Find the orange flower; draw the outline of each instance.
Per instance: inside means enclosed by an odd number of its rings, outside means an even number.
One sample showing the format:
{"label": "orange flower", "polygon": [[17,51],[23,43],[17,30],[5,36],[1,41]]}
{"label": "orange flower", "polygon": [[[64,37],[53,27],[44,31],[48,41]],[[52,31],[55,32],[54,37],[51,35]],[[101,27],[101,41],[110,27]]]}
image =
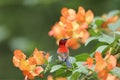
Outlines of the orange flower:
{"label": "orange flower", "polygon": [[101,53],[97,52],[95,54],[96,65],[95,66],[95,71],[99,72],[100,71],[104,69],[105,67],[106,69],[107,64],[102,57]]}
{"label": "orange flower", "polygon": [[[115,56],[108,54],[107,54],[105,58],[107,62],[108,65],[107,66],[109,70],[114,69],[112,68],[116,67],[117,63],[117,58],[116,60]],[[108,56],[108,57],[107,58],[107,56]]]}
{"label": "orange flower", "polygon": [[92,68],[93,64],[94,63],[93,58],[87,58],[87,61],[83,64],[88,65],[88,68]]}
{"label": "orange flower", "polygon": [[98,78],[103,79],[101,80],[106,80],[107,77],[110,70],[112,70],[115,66],[116,68],[116,63],[117,63],[116,59],[113,55],[107,54],[103,60],[101,53],[97,52],[95,54],[96,65],[95,66],[95,71],[98,72]]}
{"label": "orange flower", "polygon": [[18,59],[25,59],[26,57],[26,55],[20,50],[15,50],[14,52],[14,56]]}
{"label": "orange flower", "polygon": [[76,39],[75,42],[74,40],[70,40],[73,41],[74,41],[73,43],[72,41],[72,46],[70,42],[68,42],[68,45],[70,45],[69,47],[73,49],[76,49],[80,47],[80,45],[79,47],[80,43],[85,43],[86,41],[89,37],[89,32],[87,30],[89,26],[88,26],[91,21],[93,20],[94,16],[93,12],[90,10],[89,9],[86,13],[85,10],[83,7],[79,7],[78,12],[77,12],[73,9],[71,9],[63,8],[61,11],[62,16],[60,17],[60,21],[55,24],[52,28],[49,33],[49,36],[52,36],[57,39],[57,41],[63,38],[67,38]]}
{"label": "orange flower", "polygon": [[107,79],[105,80],[118,80],[120,79],[115,76],[111,74],[108,74]]}
{"label": "orange flower", "polygon": [[[108,24],[113,23],[115,23],[118,19],[119,18],[116,14],[115,16],[113,16],[109,18],[103,23],[101,27],[106,28],[108,27]],[[105,16],[105,18],[106,18],[106,17]]]}
{"label": "orange flower", "polygon": [[13,60],[13,64],[17,67],[22,71],[23,71],[23,75],[25,76],[25,80],[30,79],[34,79],[35,76],[39,76],[43,74],[41,74],[44,70],[40,65],[46,64],[45,63],[45,61],[47,61],[49,57],[50,56],[48,52],[47,52],[45,56],[44,54],[46,53],[43,51],[38,51],[38,49],[36,48],[33,53],[33,55],[28,58],[26,58],[26,55],[20,50],[15,50],[14,53]]}
{"label": "orange flower", "polygon": [[106,79],[108,75],[108,71],[106,70],[102,70],[98,72],[98,78],[103,80],[107,80]]}
{"label": "orange flower", "polygon": [[20,50],[15,50],[14,53],[13,59],[13,63],[15,67],[19,67],[20,66],[20,62],[21,60],[25,60],[26,59],[26,55]]}
{"label": "orange flower", "polygon": [[38,49],[36,48],[33,53],[33,57],[36,59],[37,63],[37,65],[43,65],[45,62],[46,59],[47,61],[49,57],[49,53],[47,53],[44,57],[44,53],[46,52],[42,51],[38,51]]}
{"label": "orange flower", "polygon": [[54,80],[53,77],[54,76],[49,75],[47,78],[47,80]]}

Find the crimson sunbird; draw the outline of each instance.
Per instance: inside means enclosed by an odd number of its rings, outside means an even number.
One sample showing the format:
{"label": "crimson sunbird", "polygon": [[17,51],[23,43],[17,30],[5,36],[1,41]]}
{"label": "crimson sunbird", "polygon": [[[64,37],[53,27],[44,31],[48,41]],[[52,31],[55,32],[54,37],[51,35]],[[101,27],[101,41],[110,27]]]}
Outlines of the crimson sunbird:
{"label": "crimson sunbird", "polygon": [[57,50],[57,54],[60,55],[58,57],[60,61],[66,62],[67,67],[71,67],[71,64],[69,60],[69,50],[66,46],[66,43],[68,39],[61,39],[59,42],[59,46]]}

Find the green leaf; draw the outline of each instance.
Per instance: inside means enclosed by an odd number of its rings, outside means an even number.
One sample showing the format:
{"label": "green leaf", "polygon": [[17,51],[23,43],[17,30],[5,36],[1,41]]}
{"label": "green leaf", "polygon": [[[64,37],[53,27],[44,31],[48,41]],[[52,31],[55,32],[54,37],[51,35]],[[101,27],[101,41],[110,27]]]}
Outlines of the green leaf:
{"label": "green leaf", "polygon": [[120,28],[120,19],[115,23],[108,24],[109,29],[113,31],[114,33],[116,31],[119,26]]}
{"label": "green leaf", "polygon": [[115,15],[120,14],[120,10],[113,10],[109,12],[107,16],[107,19]]}
{"label": "green leaf", "polygon": [[48,59],[49,64],[52,60],[52,56],[51,55]]}
{"label": "green leaf", "polygon": [[103,34],[101,34],[103,35],[99,37],[98,41],[103,42],[107,42],[105,43],[111,44],[114,40],[114,38],[110,36]]}
{"label": "green leaf", "polygon": [[72,73],[72,71],[64,69],[60,69],[56,71],[54,77],[67,77],[71,75]]}
{"label": "green leaf", "polygon": [[80,54],[76,56],[75,55],[76,61],[86,61],[87,58],[90,57],[89,54],[85,53],[81,53],[83,54]]}
{"label": "green leaf", "polygon": [[79,76],[80,76],[80,72],[76,72],[73,74],[72,75],[70,79],[71,80],[78,80]]}
{"label": "green leaf", "polygon": [[86,69],[84,65],[83,66],[84,62],[76,62],[76,66],[77,65],[79,69],[75,70],[83,73],[88,73],[87,67]]}
{"label": "green leaf", "polygon": [[95,29],[98,27],[102,25],[101,24],[105,21],[100,17],[96,17],[91,24],[94,30]]}
{"label": "green leaf", "polygon": [[91,51],[91,53],[94,53],[98,47],[105,45],[110,45],[108,43],[104,42],[98,42]]}
{"label": "green leaf", "polygon": [[88,39],[87,40],[85,44],[86,47],[91,41],[98,39],[98,37],[91,37]]}
{"label": "green leaf", "polygon": [[116,67],[111,71],[112,73],[112,74],[117,76],[120,77],[120,68]]}
{"label": "green leaf", "polygon": [[120,32],[118,31],[116,31],[115,34],[120,35]]}
{"label": "green leaf", "polygon": [[101,26],[104,21],[102,20],[104,19],[97,19],[95,22],[96,26],[99,26],[97,27]]}
{"label": "green leaf", "polygon": [[102,53],[102,52],[107,46],[108,45],[104,45],[99,47],[95,50],[98,51]]}
{"label": "green leaf", "polygon": [[69,59],[71,63],[75,63],[76,61],[77,60],[73,57],[69,57]]}
{"label": "green leaf", "polygon": [[63,67],[60,65],[56,65],[52,67],[50,72],[52,72],[50,73],[54,72],[59,69]]}

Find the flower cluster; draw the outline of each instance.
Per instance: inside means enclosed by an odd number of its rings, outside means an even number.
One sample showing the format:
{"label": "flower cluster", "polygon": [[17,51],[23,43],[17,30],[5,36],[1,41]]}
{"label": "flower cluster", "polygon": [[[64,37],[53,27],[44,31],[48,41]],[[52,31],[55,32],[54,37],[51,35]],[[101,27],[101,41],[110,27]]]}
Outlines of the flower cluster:
{"label": "flower cluster", "polygon": [[[108,53],[105,57],[104,59],[101,54],[102,53],[96,52],[95,55],[95,60],[96,64],[95,62],[95,68],[94,69],[98,74],[98,78],[102,80],[117,80],[117,77],[114,76],[109,73],[110,71],[111,70],[116,67],[117,59],[116,60],[115,56],[111,55]],[[94,63],[94,59],[93,58],[89,58],[88,57],[87,62],[84,63],[88,65],[88,68],[91,68]],[[115,78],[113,79],[108,79],[111,77]]]}
{"label": "flower cluster", "polygon": [[62,16],[60,17],[60,21],[55,24],[49,32],[49,36],[52,36],[57,39],[58,42],[61,39],[66,38],[70,38],[67,43],[66,45],[71,48],[74,49],[76,49],[80,47],[80,43],[85,43],[85,42],[89,37],[89,32],[87,30],[89,26],[89,25],[92,21],[94,17],[94,15],[92,11],[90,10],[89,10],[85,12],[85,9],[83,7],[79,7],[78,10],[78,12],[77,12],[73,9],[63,8],[61,11]]}
{"label": "flower cluster", "polygon": [[23,73],[24,77],[25,75],[25,80],[30,79],[34,79],[35,76],[38,76],[43,77],[42,73],[44,70],[42,66],[43,65],[44,65],[46,61],[47,61],[49,57],[49,53],[45,53],[47,54],[45,55],[44,56],[45,52],[43,51],[38,51],[38,49],[36,48],[33,53],[33,55],[28,58],[26,58],[26,55],[20,50],[16,50],[14,51],[13,62],[14,66],[19,68]]}

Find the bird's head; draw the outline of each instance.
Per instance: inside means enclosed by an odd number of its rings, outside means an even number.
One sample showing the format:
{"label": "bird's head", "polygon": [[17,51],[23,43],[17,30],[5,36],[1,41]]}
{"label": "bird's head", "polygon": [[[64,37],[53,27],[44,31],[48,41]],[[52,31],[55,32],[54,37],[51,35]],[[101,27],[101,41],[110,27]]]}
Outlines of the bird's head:
{"label": "bird's head", "polygon": [[68,39],[67,38],[63,38],[65,39],[61,39],[59,42],[59,45],[65,45]]}

